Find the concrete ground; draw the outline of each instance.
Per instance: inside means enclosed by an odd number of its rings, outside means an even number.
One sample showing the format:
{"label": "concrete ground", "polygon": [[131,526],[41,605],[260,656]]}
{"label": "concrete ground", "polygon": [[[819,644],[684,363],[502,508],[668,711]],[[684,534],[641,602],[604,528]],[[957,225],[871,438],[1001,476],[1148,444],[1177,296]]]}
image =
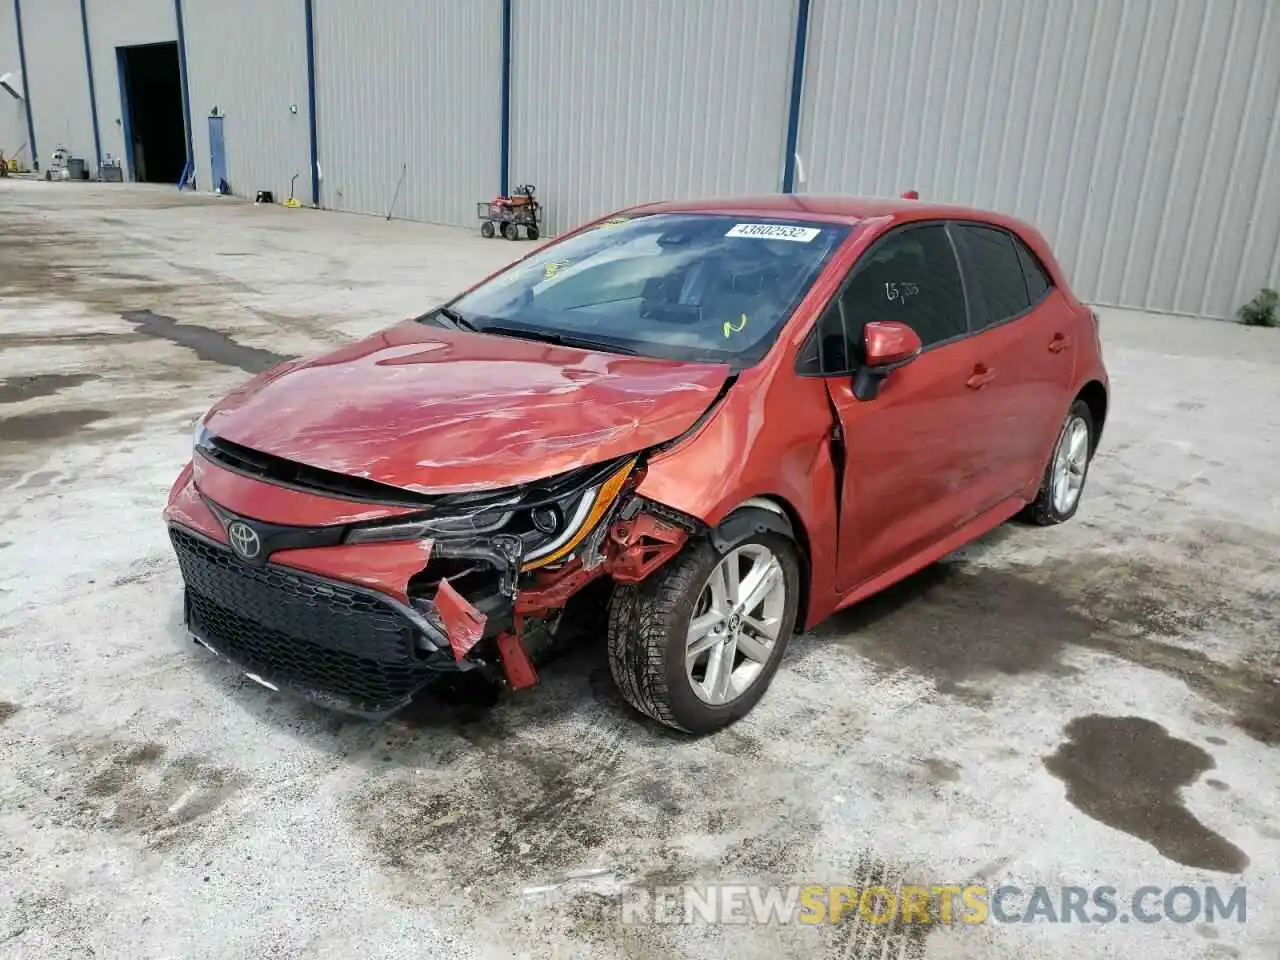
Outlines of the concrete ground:
{"label": "concrete ground", "polygon": [[[351,721],[268,692],[207,656],[181,629],[179,576],[159,516],[168,486],[189,454],[191,422],[209,403],[276,356],[321,351],[424,309],[529,248],[459,230],[181,195],[169,189],[0,182],[0,957],[729,957],[1280,957],[1280,668],[1276,609],[1280,561],[1280,331],[1104,311],[1106,354],[1114,380],[1113,411],[1078,518],[1054,530],[1008,525],[949,560],[795,640],[774,686],[752,716],[723,734],[688,742],[640,721],[619,703],[600,649],[587,648],[548,668],[541,686],[487,708],[436,702],[383,726]],[[623,925],[620,899],[656,885],[731,881],[1115,886],[1122,907],[1140,886],[1247,887],[1247,922],[889,926]]]}

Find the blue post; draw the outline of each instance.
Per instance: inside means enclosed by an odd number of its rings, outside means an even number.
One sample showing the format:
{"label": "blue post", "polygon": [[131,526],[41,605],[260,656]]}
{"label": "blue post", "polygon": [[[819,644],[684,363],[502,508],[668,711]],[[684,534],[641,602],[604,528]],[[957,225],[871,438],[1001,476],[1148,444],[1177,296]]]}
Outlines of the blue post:
{"label": "blue post", "polygon": [[798,0],[796,31],[794,44],[790,98],[782,183],[782,193],[794,193],[795,159],[798,141],[810,5],[810,0]]}
{"label": "blue post", "polygon": [[180,73],[184,124],[186,140],[187,172],[194,182],[195,159],[194,154],[186,52],[184,22],[181,0],[174,0],[175,14],[177,30],[177,43]]}
{"label": "blue post", "polygon": [[94,141],[96,168],[101,169],[102,158],[94,73],[88,22],[86,0],[80,0],[80,9],[85,58],[88,80],[88,90]]}
{"label": "blue post", "polygon": [[20,0],[14,0],[14,8],[19,59],[19,63],[22,74],[23,92],[23,99],[28,136],[28,145],[32,169],[38,172],[39,164],[31,104],[31,86],[25,53],[21,8]]}
{"label": "blue post", "polygon": [[511,59],[511,32],[512,0],[501,0],[501,95],[500,118],[500,196],[509,195],[510,127]]}
{"label": "blue post", "polygon": [[313,206],[320,208],[320,173],[318,155],[318,144],[316,96],[313,12],[313,0],[304,0],[307,75],[309,106],[309,137]]}

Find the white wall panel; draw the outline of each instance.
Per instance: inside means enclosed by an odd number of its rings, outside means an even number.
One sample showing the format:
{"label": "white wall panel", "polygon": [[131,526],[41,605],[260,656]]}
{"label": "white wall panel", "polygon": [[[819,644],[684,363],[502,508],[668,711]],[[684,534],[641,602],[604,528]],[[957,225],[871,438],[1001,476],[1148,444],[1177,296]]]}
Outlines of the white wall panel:
{"label": "white wall panel", "polygon": [[925,198],[996,209],[1028,219],[1048,236],[1081,297],[1099,302],[1226,317],[1263,285],[1280,286],[1280,56],[1280,2],[1273,0],[813,0],[799,151],[808,191],[892,195],[913,187]]}
{"label": "white wall panel", "polygon": [[84,158],[92,167],[94,144],[88,90],[88,80],[78,0],[26,0],[22,5],[22,19],[29,79],[27,86],[32,107],[36,141],[41,169],[47,169],[52,154],[60,146],[64,146],[75,156]]}
{"label": "white wall panel", "polygon": [[[122,165],[127,167],[123,128],[124,108],[121,97],[116,49],[119,47],[177,41],[177,27],[173,0],[86,0],[86,8],[98,111],[101,148],[104,156],[108,154],[121,160]],[[93,159],[91,149],[85,155],[92,169]]]}
{"label": "white wall panel", "polygon": [[[0,153],[4,153],[6,157],[13,157],[27,141],[28,136],[23,103],[0,89]],[[20,90],[22,81],[13,3],[0,3],[0,76],[12,73]],[[29,154],[24,150],[20,158],[26,165],[30,163]]]}
{"label": "white wall panel", "polygon": [[341,0],[316,0],[315,32],[319,142],[323,206],[339,210],[386,215],[403,171],[404,182],[395,205],[395,216],[452,224],[475,224],[475,203],[497,193],[500,162],[500,3],[496,0],[373,0],[357,3]]}
{"label": "white wall panel", "polygon": [[[215,106],[223,116],[228,185],[235,195],[253,197],[260,190],[271,190],[278,202],[288,197],[291,178],[297,173],[296,196],[305,203],[311,201],[311,185],[304,7],[302,0],[183,0],[188,79],[198,190],[212,190],[207,119]],[[317,0],[317,7],[332,1],[347,6],[343,0]]]}
{"label": "white wall panel", "polygon": [[779,191],[781,183],[796,5],[794,0],[514,0],[511,181],[536,183],[547,210],[547,229],[558,233],[621,206],[648,200]]}

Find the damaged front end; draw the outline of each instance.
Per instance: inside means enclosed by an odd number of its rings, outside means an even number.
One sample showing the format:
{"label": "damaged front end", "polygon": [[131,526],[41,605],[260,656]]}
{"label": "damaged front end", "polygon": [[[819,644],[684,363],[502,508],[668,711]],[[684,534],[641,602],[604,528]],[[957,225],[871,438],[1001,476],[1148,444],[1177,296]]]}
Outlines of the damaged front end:
{"label": "damaged front end", "polygon": [[193,461],[174,486],[165,515],[185,582],[185,623],[198,641],[271,689],[285,689],[334,709],[377,718],[404,707],[418,690],[443,673],[471,672],[519,690],[537,683],[536,663],[556,645],[596,591],[583,592],[598,579],[637,584],[678,552],[700,524],[635,494],[645,472],[644,455],[628,455],[511,489],[428,495],[319,471],[229,443],[206,432],[198,436]]}
{"label": "damaged front end", "polygon": [[698,527],[698,522],[640,498],[634,492],[645,472],[641,457],[629,456],[538,483],[518,493],[505,492],[457,501],[445,497],[428,516],[352,529],[348,543],[413,539],[429,542],[429,558],[423,569],[408,581],[408,603],[447,637],[455,666],[461,670],[479,669],[519,690],[537,683],[535,661],[553,644],[569,601],[598,579],[606,577],[621,583],[638,583],[677,553]]}

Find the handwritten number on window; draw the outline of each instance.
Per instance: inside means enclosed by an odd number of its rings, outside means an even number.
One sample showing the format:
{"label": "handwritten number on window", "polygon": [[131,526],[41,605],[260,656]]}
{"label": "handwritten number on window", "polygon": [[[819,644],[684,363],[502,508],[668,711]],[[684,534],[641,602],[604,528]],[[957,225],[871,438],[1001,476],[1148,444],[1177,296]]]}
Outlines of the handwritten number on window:
{"label": "handwritten number on window", "polygon": [[919,295],[919,289],[918,284],[911,282],[885,282],[884,287],[886,300],[890,302],[905,302],[911,298]]}

